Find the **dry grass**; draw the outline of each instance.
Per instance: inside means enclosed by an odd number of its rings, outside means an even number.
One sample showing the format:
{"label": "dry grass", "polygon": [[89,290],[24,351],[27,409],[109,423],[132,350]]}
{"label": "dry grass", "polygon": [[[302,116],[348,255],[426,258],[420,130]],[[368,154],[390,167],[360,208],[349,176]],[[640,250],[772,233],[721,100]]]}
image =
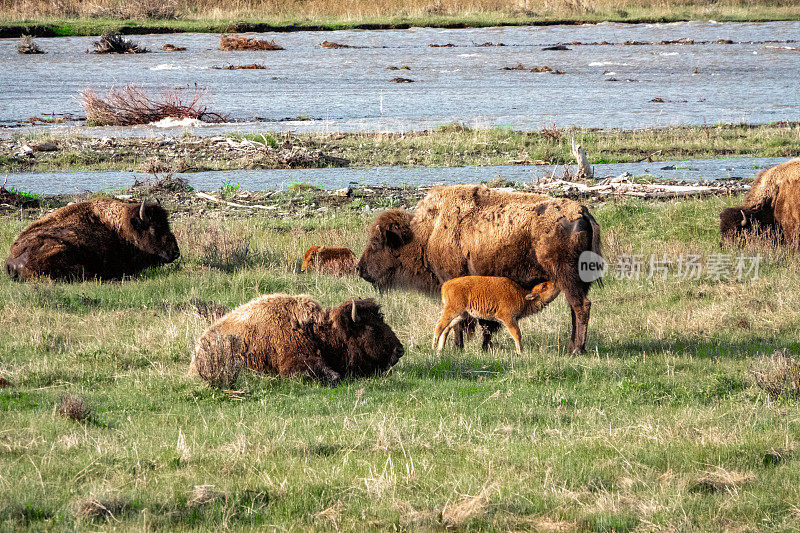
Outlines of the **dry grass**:
{"label": "dry grass", "polygon": [[755,385],[768,393],[774,399],[784,396],[797,396],[800,391],[800,364],[796,361],[796,357],[790,354],[785,350],[779,350],[770,355],[763,356],[752,363],[749,369],[749,374]]}
{"label": "dry grass", "polygon": [[118,497],[108,497],[103,499],[91,498],[78,501],[75,505],[75,513],[78,518],[82,520],[94,520],[102,518],[110,521],[130,508],[130,503]]}
{"label": "dry grass", "polygon": [[21,54],[43,54],[45,53],[33,40],[32,36],[28,35],[23,35],[17,44],[17,52]]}
{"label": "dry grass", "polygon": [[220,37],[220,45],[219,49],[225,51],[266,51],[285,50],[280,45],[276,44],[274,40],[271,41],[234,35],[222,34]]}
{"label": "dry grass", "polygon": [[753,481],[756,477],[749,473],[744,473],[725,469],[719,466],[712,470],[708,470],[690,489],[690,492],[711,494],[716,493],[724,493],[732,495],[738,494],[739,488],[744,485]]}
{"label": "dry grass", "polygon": [[127,85],[121,88],[111,88],[105,96],[99,96],[90,87],[81,92],[81,104],[86,113],[88,125],[101,125],[124,126],[152,123],[165,118],[192,118],[207,122],[224,122],[226,117],[218,113],[208,111],[203,102],[205,91],[201,89],[196,89],[185,97],[174,91],[164,91],[157,99],[135,85]]}
{"label": "dry grass", "polygon": [[114,30],[107,30],[101,36],[99,41],[94,42],[95,50],[91,53],[98,54],[136,54],[149,52],[146,48],[137,44],[130,40],[125,38]]}
{"label": "dry grass", "polygon": [[234,335],[227,335],[211,334],[204,337],[200,342],[200,348],[195,352],[190,371],[194,372],[212,387],[222,389],[230,389],[234,386],[243,367],[240,338]]}
{"label": "dry grass", "polygon": [[85,422],[91,417],[91,409],[83,398],[65,393],[61,398],[58,408],[58,412],[60,416],[79,422]]}
{"label": "dry grass", "polygon": [[195,315],[201,319],[208,322],[213,322],[220,318],[224,315],[228,313],[230,309],[226,306],[212,301],[207,301],[196,298],[191,301]]}
{"label": "dry grass", "polygon": [[187,502],[187,507],[201,507],[213,502],[225,495],[217,490],[214,485],[208,484],[195,486],[190,498]]}

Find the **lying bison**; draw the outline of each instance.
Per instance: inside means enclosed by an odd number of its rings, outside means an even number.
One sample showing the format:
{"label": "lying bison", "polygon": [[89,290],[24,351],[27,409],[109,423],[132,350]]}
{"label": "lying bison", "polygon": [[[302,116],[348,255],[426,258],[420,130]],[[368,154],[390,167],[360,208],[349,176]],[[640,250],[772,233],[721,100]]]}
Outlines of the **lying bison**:
{"label": "lying bison", "polygon": [[301,268],[301,272],[306,272],[313,268],[322,273],[337,275],[353,274],[355,271],[356,258],[354,254],[350,249],[342,247],[337,247],[329,248],[325,246],[312,246],[305,252],[303,262]]}
{"label": "lying bison", "polygon": [[46,276],[56,279],[116,278],[137,273],[144,268],[174,261],[180,257],[177,241],[170,229],[166,211],[157,204],[129,203],[107,198],[97,198],[90,201],[63,207],[39,219],[25,229],[11,246],[10,254],[5,263],[6,272],[13,278],[23,280]]}
{"label": "lying bison", "polygon": [[565,295],[572,311],[572,334],[569,350],[573,352],[584,352],[591,304],[587,297],[591,282],[582,281],[578,268],[579,257],[586,251],[601,254],[600,228],[586,207],[574,201],[535,194],[494,190],[481,185],[469,186],[435,187],[418,205],[415,215],[396,209],[381,213],[371,227],[368,244],[356,267],[359,275],[381,290],[396,287],[404,287],[432,294],[437,293],[444,282],[452,278],[469,275],[500,276],[509,278],[528,290],[545,281],[553,281]]}
{"label": "lying bison", "polygon": [[387,369],[397,363],[405,350],[390,327],[385,323],[377,303],[371,299],[348,301],[337,307],[325,308],[308,296],[302,295],[273,294],[259,297],[235,309],[221,318],[206,330],[198,341],[193,355],[190,371],[195,369],[197,359],[209,356],[203,352],[217,343],[203,342],[206,337],[232,335],[238,338],[239,353],[233,355],[242,357],[243,366],[254,370],[286,376],[299,375],[326,382],[336,382],[345,376],[358,377],[370,375]]}
{"label": "lying bison", "polygon": [[796,247],[800,244],[800,159],[794,159],[763,171],[759,174],[745,198],[744,205],[723,210],[720,216],[720,229],[723,242],[733,242],[745,234],[760,230],[775,235],[780,242],[785,242]]}

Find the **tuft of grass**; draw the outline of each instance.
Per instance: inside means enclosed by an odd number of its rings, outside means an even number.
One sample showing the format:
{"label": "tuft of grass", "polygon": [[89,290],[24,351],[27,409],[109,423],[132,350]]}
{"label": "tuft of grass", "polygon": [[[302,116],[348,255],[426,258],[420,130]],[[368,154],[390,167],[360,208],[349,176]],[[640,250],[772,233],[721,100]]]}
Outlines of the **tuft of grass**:
{"label": "tuft of grass", "polygon": [[751,363],[749,370],[749,374],[755,385],[768,393],[771,398],[776,399],[782,396],[793,397],[800,394],[800,367],[795,356],[791,355],[785,350],[780,350],[768,355],[763,356]]}
{"label": "tuft of grass", "polygon": [[85,422],[90,418],[92,411],[84,398],[65,393],[61,398],[58,408],[59,415],[77,422]]}
{"label": "tuft of grass", "polygon": [[308,182],[298,181],[292,181],[287,187],[287,192],[293,194],[299,194],[321,190],[321,187]]}
{"label": "tuft of grass", "polygon": [[241,340],[238,336],[230,335],[209,334],[203,337],[198,348],[194,353],[191,370],[211,386],[220,389],[231,389],[235,385],[243,366]]}

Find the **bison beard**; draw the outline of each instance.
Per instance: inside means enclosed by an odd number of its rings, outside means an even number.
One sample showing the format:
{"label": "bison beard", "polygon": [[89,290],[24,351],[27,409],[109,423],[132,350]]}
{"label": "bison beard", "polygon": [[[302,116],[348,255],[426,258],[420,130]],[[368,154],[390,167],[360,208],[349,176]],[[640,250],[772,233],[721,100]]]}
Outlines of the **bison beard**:
{"label": "bison beard", "polygon": [[23,231],[12,245],[5,265],[7,274],[14,279],[25,280],[46,276],[56,279],[77,280],[88,278],[118,278],[136,273],[145,268],[171,262],[180,257],[180,252],[175,238],[170,229],[166,211],[156,204],[128,203],[106,198],[99,198],[91,201],[63,207],[39,219]]}
{"label": "bison beard", "polygon": [[758,175],[746,197],[743,205],[723,210],[720,215],[720,230],[722,243],[735,243],[738,238],[761,233],[775,238],[775,242],[784,242],[796,248],[800,243],[800,159],[794,159],[770,168]]}
{"label": "bison beard", "polygon": [[[368,244],[357,266],[359,275],[380,290],[399,287],[435,294],[444,282],[455,277],[474,275],[507,277],[527,289],[546,281],[553,281],[566,298],[571,309],[572,329],[570,352],[584,352],[591,304],[587,297],[591,283],[581,280],[578,270],[579,256],[586,251],[601,254],[600,228],[586,207],[574,201],[535,194],[499,191],[480,186],[436,187],[419,203],[414,217],[402,210],[390,210],[379,215],[371,227]],[[493,327],[482,324],[484,328],[484,347],[488,344]]]}
{"label": "bison beard", "polygon": [[195,359],[205,357],[203,338],[216,335],[236,335],[241,341],[241,354],[244,367],[259,371],[287,376],[299,375],[322,381],[334,383],[345,376],[354,377],[368,376],[387,369],[396,364],[403,354],[403,347],[391,329],[384,321],[377,303],[370,299],[348,301],[337,307],[325,308],[308,296],[300,295],[275,294],[257,298],[228,313],[205,331],[198,342],[193,355],[191,369],[195,368]]}

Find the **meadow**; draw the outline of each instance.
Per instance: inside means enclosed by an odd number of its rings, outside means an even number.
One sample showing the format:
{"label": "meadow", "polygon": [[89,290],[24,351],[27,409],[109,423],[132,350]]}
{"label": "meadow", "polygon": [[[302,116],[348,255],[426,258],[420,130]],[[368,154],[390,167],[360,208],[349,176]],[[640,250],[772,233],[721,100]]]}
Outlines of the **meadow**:
{"label": "meadow", "polygon": [[[136,278],[117,283],[16,283],[0,277],[0,375],[13,385],[0,390],[0,529],[5,530],[408,530],[673,531],[678,530],[795,531],[800,514],[800,463],[791,456],[800,434],[796,397],[790,386],[771,395],[754,384],[753,370],[777,350],[800,354],[800,267],[795,256],[750,243],[744,250],[719,248],[718,213],[742,198],[707,198],[677,201],[618,200],[592,205],[612,268],[621,256],[642,254],[646,266],[640,279],[619,279],[612,274],[590,293],[593,304],[587,355],[568,356],[569,312],[562,298],[522,324],[523,355],[516,355],[507,332],[498,332],[495,349],[483,353],[474,339],[462,354],[450,348],[438,355],[429,348],[439,305],[434,299],[401,290],[379,295],[363,280],[298,273],[303,251],[312,244],[334,243],[362,251],[369,214],[345,212],[293,221],[280,218],[228,216],[219,211],[177,214],[172,224],[183,251],[183,264],[148,270]],[[186,374],[192,346],[209,321],[204,311],[217,303],[232,308],[258,295],[271,292],[308,293],[328,306],[353,297],[375,297],[406,348],[406,354],[388,374],[332,386],[243,372],[234,390],[216,390]],[[672,266],[665,277],[646,275],[648,257],[721,254],[762,255],[757,279],[683,279]],[[32,218],[12,212],[0,222],[0,248],[5,250]],[[65,393],[78,399],[81,416],[61,416],[59,406]]]}

